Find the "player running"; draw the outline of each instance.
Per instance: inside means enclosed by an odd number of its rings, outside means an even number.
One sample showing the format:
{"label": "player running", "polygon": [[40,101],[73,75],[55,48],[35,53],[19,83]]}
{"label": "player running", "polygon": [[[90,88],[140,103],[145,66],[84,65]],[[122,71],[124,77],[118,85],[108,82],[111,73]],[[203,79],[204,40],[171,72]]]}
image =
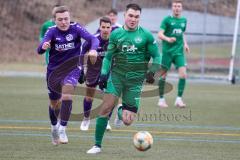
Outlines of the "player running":
{"label": "player running", "polygon": [[[97,87],[101,71],[102,62],[106,52],[109,40],[109,38],[112,28],[110,19],[107,17],[102,17],[100,20],[100,25],[99,27],[100,33],[95,35],[98,39],[100,43],[98,49],[97,48],[98,55],[97,60],[95,64],[92,64],[88,58],[87,65],[87,69],[85,77],[86,78],[86,82],[85,82],[87,87],[86,90],[86,96],[85,96],[83,104],[84,108],[84,118],[80,126],[80,130],[81,130],[85,131],[89,129],[90,121],[90,113],[92,106],[92,104],[96,88]],[[82,55],[83,55],[90,50],[91,45],[89,42],[85,42],[82,47]],[[111,127],[108,120],[107,130],[111,130]]]}
{"label": "player running", "polygon": [[[40,29],[39,39],[40,41],[41,42],[44,37],[45,34],[48,29],[49,28],[55,25],[54,19],[52,18],[48,20],[43,23]],[[45,64],[47,65],[49,62],[49,50],[50,49],[46,50],[45,55]],[[55,7],[59,7],[61,5],[55,5],[53,9],[53,11]]]}
{"label": "player running", "polygon": [[[79,58],[81,43],[81,37],[90,43],[91,43],[89,54],[91,58],[93,64],[96,59],[97,54],[96,50],[99,43],[98,39],[93,36],[77,23],[70,23],[70,14],[68,8],[65,6],[60,6],[53,9],[53,16],[56,26],[51,27],[46,33],[44,37],[37,50],[39,54],[43,54],[47,49],[50,49],[49,63],[47,67],[47,72],[46,77],[49,94],[50,105],[49,106],[49,115],[51,123],[52,142],[55,146],[60,143],[64,144],[68,143],[68,138],[65,131],[71,113],[72,105],[72,94],[76,85],[81,72],[81,67],[79,67]],[[60,113],[60,124],[58,124],[58,116]]]}
{"label": "player running", "polygon": [[[143,84],[148,68],[148,63],[151,57],[153,58],[153,64],[149,70],[152,72],[158,71],[161,62],[161,58],[156,42],[153,37],[151,33],[147,30],[138,25],[141,13],[141,9],[139,5],[135,4],[130,4],[126,6],[126,10],[124,15],[125,21],[124,26],[113,31],[110,37],[107,53],[104,58],[100,76],[99,87],[102,89],[106,88],[105,92],[99,115],[96,120],[95,141],[95,145],[91,149],[86,152],[89,154],[96,154],[101,152],[101,148],[103,136],[107,125],[108,119],[108,115],[112,110],[116,102],[121,95],[123,104],[118,110],[118,117],[123,120],[124,125],[130,125],[135,118],[140,104],[140,96]],[[111,73],[110,70],[111,64],[114,57],[114,64],[112,68]],[[108,76],[109,72],[110,72],[110,76]]]}
{"label": "player running", "polygon": [[164,95],[164,89],[167,73],[167,71],[171,69],[171,64],[173,63],[177,69],[178,71],[179,76],[178,89],[178,94],[175,102],[175,106],[182,108],[186,106],[182,99],[183,92],[185,87],[187,74],[186,73],[186,60],[184,52],[184,49],[189,54],[190,50],[186,40],[184,37],[184,33],[186,29],[187,23],[187,19],[181,16],[182,8],[182,0],[174,0],[172,3],[172,11],[173,15],[165,17],[161,24],[159,34],[158,32],[158,36],[162,41],[162,53],[163,51],[162,64],[163,68],[162,69],[162,73],[159,82],[159,92],[160,98],[158,104],[160,107],[164,108],[168,107],[163,95]]}

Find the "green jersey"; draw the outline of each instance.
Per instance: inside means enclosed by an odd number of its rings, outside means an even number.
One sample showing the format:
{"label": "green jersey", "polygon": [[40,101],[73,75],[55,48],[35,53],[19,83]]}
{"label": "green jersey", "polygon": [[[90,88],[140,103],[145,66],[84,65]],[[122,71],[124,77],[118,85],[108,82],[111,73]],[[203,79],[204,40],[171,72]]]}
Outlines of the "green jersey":
{"label": "green jersey", "polygon": [[[40,29],[39,40],[41,41],[43,38],[45,34],[49,27],[51,27],[55,25],[55,22],[52,20],[48,20],[44,22]],[[49,53],[50,49],[48,49],[47,51],[46,49],[45,56],[45,61],[47,65],[49,62]]]}
{"label": "green jersey", "polygon": [[39,40],[41,41],[43,38],[45,34],[49,27],[51,27],[55,25],[55,22],[52,20],[47,20],[49,21],[45,21],[41,27],[40,29]]}
{"label": "green jersey", "polygon": [[187,21],[185,17],[177,18],[172,16],[169,16],[165,17],[161,24],[160,29],[163,30],[164,30],[164,35],[168,37],[175,37],[176,39],[176,41],[172,43],[165,41],[162,42],[162,50],[163,54],[180,55],[182,55],[184,52],[184,42],[183,35],[186,29]]}
{"label": "green jersey", "polygon": [[[136,30],[132,31],[126,30],[122,27],[115,30],[111,33],[109,41],[108,49],[103,62],[101,73],[106,75],[110,71],[110,67],[112,67],[112,72],[125,77],[129,79],[128,75],[133,78],[138,77],[145,74],[148,68],[148,63],[151,57],[153,58],[153,64],[150,69],[150,70],[154,71],[158,70],[161,62],[161,58],[157,44],[154,38],[151,33],[147,30],[139,26]],[[111,64],[113,59],[114,65]]]}

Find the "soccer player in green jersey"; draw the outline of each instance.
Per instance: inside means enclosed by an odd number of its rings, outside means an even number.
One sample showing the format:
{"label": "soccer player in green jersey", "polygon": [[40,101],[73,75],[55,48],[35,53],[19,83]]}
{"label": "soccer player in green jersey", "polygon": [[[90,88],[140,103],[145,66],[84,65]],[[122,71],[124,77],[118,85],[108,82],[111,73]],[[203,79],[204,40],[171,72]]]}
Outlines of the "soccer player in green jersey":
{"label": "soccer player in green jersey", "polygon": [[184,50],[188,53],[190,52],[189,47],[184,37],[184,33],[186,29],[187,22],[186,18],[185,18],[181,16],[182,8],[182,1],[180,0],[173,0],[172,5],[172,11],[173,15],[172,16],[168,16],[164,18],[161,24],[159,34],[158,32],[158,36],[162,41],[162,51],[163,55],[162,60],[162,68],[161,72],[162,72],[159,82],[159,92],[160,98],[158,104],[161,107],[168,107],[163,95],[164,91],[165,81],[166,81],[167,71],[170,70],[172,62],[174,64],[178,71],[179,76],[178,89],[178,94],[175,102],[175,106],[182,108],[186,106],[182,99],[183,92],[185,87],[187,74],[186,73],[186,60]]}
{"label": "soccer player in green jersey", "polygon": [[[41,42],[45,34],[48,29],[49,28],[55,25],[55,23],[53,19],[54,18],[52,18],[48,20],[43,23],[40,29],[39,40]],[[46,66],[49,62],[49,50],[50,49],[46,50],[45,55],[45,60]],[[60,6],[61,5],[55,5],[53,8],[53,9]]]}
{"label": "soccer player in green jersey", "polygon": [[[118,117],[122,120],[125,125],[130,125],[135,118],[140,104],[140,96],[146,74],[153,73],[160,69],[159,68],[161,63],[161,58],[156,41],[154,39],[151,33],[147,30],[138,25],[141,13],[141,9],[139,5],[135,4],[127,4],[124,16],[125,22],[124,26],[115,30],[111,33],[107,52],[105,56],[103,61],[99,83],[99,89],[105,89],[105,92],[99,113],[99,114],[96,120],[95,141],[95,145],[91,149],[86,152],[89,154],[96,154],[101,152],[101,146],[104,133],[107,125],[109,112],[111,112],[116,102],[121,95],[122,99],[122,107],[118,107]],[[151,57],[153,59],[153,63],[148,70],[148,63]],[[114,65],[111,64],[114,58]],[[112,65],[111,71],[110,73],[110,68]]]}

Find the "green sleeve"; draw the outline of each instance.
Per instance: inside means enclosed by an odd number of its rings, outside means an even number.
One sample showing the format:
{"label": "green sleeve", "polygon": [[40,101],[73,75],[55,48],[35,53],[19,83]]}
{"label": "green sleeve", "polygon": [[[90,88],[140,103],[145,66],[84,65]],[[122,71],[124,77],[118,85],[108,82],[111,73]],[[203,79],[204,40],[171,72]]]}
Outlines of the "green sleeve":
{"label": "green sleeve", "polygon": [[41,26],[40,31],[39,38],[40,42],[43,38],[47,29],[46,23],[45,23]]}
{"label": "green sleeve", "polygon": [[39,40],[41,41],[43,38],[49,27],[51,27],[55,25],[55,24],[52,20],[48,20],[44,22],[40,29]]}
{"label": "green sleeve", "polygon": [[187,19],[185,17],[185,26],[183,31],[185,32],[186,31],[187,23]]}
{"label": "green sleeve", "polygon": [[160,54],[158,46],[156,41],[152,35],[153,34],[149,33],[149,39],[147,47],[148,51],[150,54],[153,60],[152,63],[151,68],[150,66],[149,71],[154,72],[154,73],[160,69],[161,61],[162,58]]}
{"label": "green sleeve", "polygon": [[103,60],[101,71],[102,76],[103,75],[107,75],[109,72],[111,68],[112,64],[112,58],[114,54],[115,53],[117,48],[117,44],[114,37],[115,37],[115,33],[114,35],[115,32],[112,32],[110,36],[109,42],[106,55],[105,56]]}
{"label": "green sleeve", "polygon": [[168,17],[164,18],[162,22],[161,21],[160,30],[164,30],[165,31],[167,27],[167,22],[168,18],[166,18]]}

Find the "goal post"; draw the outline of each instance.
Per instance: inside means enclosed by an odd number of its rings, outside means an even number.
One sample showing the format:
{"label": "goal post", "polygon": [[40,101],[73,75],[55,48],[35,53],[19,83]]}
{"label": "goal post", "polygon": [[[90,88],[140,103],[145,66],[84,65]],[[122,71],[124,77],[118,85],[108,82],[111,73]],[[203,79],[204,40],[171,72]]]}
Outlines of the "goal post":
{"label": "goal post", "polygon": [[236,13],[235,25],[234,32],[232,47],[230,63],[229,70],[229,74],[228,78],[230,82],[235,83],[238,78],[239,80],[239,69],[240,71],[239,65],[240,49],[240,41],[238,37],[239,29],[239,24],[240,8],[240,0],[238,0],[237,4],[238,2]]}

